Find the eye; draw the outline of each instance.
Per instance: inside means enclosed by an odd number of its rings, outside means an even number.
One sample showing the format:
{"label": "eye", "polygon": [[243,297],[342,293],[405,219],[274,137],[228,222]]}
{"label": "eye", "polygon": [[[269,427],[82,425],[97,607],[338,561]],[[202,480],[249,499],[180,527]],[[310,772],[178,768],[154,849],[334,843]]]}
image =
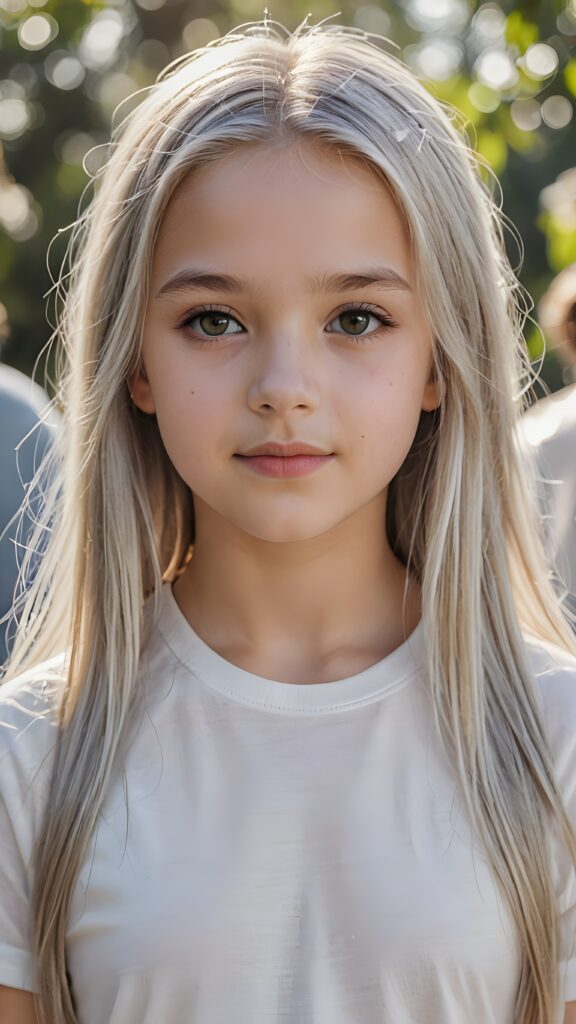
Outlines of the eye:
{"label": "eye", "polygon": [[[230,307],[222,308],[209,304],[188,312],[176,328],[190,335],[201,344],[209,344],[223,337],[245,333],[244,329],[237,319],[232,315]],[[385,311],[374,312],[378,307],[365,303],[341,307],[330,324],[340,321],[345,326],[343,331],[334,330],[330,332],[361,340],[370,338],[381,330],[399,326]],[[367,331],[371,320],[378,325],[375,330]],[[238,326],[238,330],[230,329],[234,324]]]}
{"label": "eye", "polygon": [[[342,333],[346,336],[362,338],[365,334],[369,338],[381,329],[396,327],[397,323],[385,312],[374,313],[376,306],[364,303],[341,308],[332,322],[339,321],[344,323],[345,331],[336,331],[332,333]],[[380,325],[375,330],[367,331],[369,324],[372,319]]]}
{"label": "eye", "polygon": [[[223,336],[242,333],[244,330],[236,319],[231,314],[230,308],[224,309],[209,305],[190,311],[178,325],[178,329],[193,334],[204,342],[209,342]],[[228,330],[232,322],[240,326],[240,330]]]}

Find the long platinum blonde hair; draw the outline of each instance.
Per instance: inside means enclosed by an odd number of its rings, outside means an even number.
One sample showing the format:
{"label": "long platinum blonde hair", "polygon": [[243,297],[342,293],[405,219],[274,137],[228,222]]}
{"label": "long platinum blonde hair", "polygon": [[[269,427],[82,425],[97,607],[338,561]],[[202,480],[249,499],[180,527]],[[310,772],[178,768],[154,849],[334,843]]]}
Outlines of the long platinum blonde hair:
{"label": "long platinum blonde hair", "polygon": [[533,376],[522,338],[527,303],[505,256],[500,210],[454,115],[433,99],[411,72],[376,40],[352,28],[302,25],[293,33],[267,20],[235,31],[172,64],[113,132],[106,166],[96,177],[94,198],[74,227],[59,334],[63,355],[60,392],[66,442],[59,474],[39,532],[50,530],[42,565],[24,595],[10,677],[68,650],[59,696],[58,742],[36,861],[32,907],[38,972],[39,1009],[51,1024],[78,1024],[66,973],[65,936],[71,894],[137,702],[137,667],[149,624],[143,607],[153,608],[162,581],[176,578],[195,540],[192,496],[168,460],[154,418],[140,414],[129,400],[127,380],[138,364],[149,273],[157,232],[169,198],[184,177],[238,147],[311,139],[360,158],[387,183],[402,215],[413,251],[419,287],[434,337],[434,367],[444,393],[439,409],[422,415],[410,454],[390,485],[386,526],[391,546],[421,585],[428,644],[428,663],[437,727],[460,783],[468,811],[517,926],[522,952],[516,1019],[524,1024],[554,1024],[559,1008],[557,915],[548,846],[549,824],[556,826],[576,863],[576,842],[557,786],[522,635],[523,630],[576,654],[576,646],[543,551],[534,486],[515,444],[515,427]]}

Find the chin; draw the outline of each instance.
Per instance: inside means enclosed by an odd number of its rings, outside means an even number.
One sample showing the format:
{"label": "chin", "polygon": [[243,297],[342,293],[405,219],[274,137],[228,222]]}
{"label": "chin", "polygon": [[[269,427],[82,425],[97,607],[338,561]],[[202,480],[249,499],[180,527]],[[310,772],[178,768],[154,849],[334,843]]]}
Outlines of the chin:
{"label": "chin", "polygon": [[300,522],[281,522],[276,519],[260,526],[255,525],[251,528],[242,527],[247,533],[260,540],[271,543],[294,543],[308,541],[320,536],[329,531],[329,526]]}

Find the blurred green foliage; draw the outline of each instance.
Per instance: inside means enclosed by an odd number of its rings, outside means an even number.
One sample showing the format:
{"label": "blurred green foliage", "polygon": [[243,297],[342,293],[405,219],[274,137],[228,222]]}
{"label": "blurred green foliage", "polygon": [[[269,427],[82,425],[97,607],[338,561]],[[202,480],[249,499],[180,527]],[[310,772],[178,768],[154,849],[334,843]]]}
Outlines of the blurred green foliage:
{"label": "blurred green foliage", "polygon": [[[265,11],[259,0],[65,0],[0,0],[0,299],[7,311],[10,333],[1,357],[29,373],[51,332],[44,297],[51,285],[46,260],[50,241],[75,218],[88,177],[82,161],[93,173],[105,148],[115,108],[131,93],[152,83],[160,69],[170,61],[246,21],[262,20]],[[473,143],[503,184],[503,210],[518,229],[524,248],[520,279],[537,302],[554,273],[576,260],[576,161],[574,105],[576,101],[576,0],[525,0],[519,3],[474,3],[469,0],[383,0],[379,3],[323,0],[269,0],[270,18],[293,30],[309,13],[311,25],[327,18],[334,24],[349,24],[389,39],[437,97],[459,108]],[[552,355],[547,355],[543,375],[551,389],[561,385],[560,370]],[[61,234],[51,248],[50,267],[56,276],[65,249]],[[541,355],[541,338],[535,327],[528,327],[527,340],[533,358]],[[521,255],[510,233],[510,257],[518,269]]]}

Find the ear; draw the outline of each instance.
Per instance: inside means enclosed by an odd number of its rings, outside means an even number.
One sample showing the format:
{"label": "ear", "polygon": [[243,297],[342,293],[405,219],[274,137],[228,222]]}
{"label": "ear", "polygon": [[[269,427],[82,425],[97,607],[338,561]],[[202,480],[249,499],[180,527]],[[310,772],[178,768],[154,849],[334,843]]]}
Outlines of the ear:
{"label": "ear", "polygon": [[443,391],[442,382],[438,380],[435,371],[434,366],[432,366],[422,399],[422,410],[429,412],[439,407],[442,399]]}
{"label": "ear", "polygon": [[149,382],[142,361],[137,370],[129,377],[127,382],[131,398],[134,403],[141,411],[151,414],[155,412],[155,406],[153,397]]}

